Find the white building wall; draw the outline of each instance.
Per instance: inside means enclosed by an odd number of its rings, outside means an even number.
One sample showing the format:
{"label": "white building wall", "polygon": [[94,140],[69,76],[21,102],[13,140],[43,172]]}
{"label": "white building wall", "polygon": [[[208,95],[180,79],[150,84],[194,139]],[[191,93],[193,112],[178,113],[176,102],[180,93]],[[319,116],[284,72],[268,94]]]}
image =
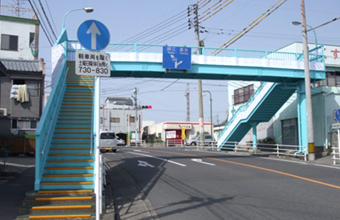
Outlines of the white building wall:
{"label": "white building wall", "polygon": [[[29,46],[30,33],[35,33],[35,24],[19,23],[11,21],[4,21],[0,20],[0,38],[1,38],[1,34],[13,35],[18,36],[18,51],[13,51],[1,50],[0,57],[0,58],[5,59],[15,59],[30,60],[34,60],[34,57]],[[0,40],[1,43],[1,39]]]}
{"label": "white building wall", "polygon": [[[102,122],[100,125],[100,129],[105,130],[105,129],[114,131],[117,133],[123,133],[134,132],[136,128],[136,124],[134,122],[128,123],[129,121],[129,117],[135,117],[136,111],[131,109],[119,109],[104,108],[100,109],[100,115]],[[114,123],[110,122],[110,118],[119,118],[119,123]],[[138,111],[138,115],[142,116],[141,115],[141,111]]]}

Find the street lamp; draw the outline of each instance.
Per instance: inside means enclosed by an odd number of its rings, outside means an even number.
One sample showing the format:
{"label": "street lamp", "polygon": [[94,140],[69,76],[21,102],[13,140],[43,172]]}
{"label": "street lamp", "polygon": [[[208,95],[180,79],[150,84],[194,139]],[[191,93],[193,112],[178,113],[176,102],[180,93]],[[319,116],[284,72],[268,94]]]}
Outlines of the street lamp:
{"label": "street lamp", "polygon": [[[307,30],[307,32],[312,30],[314,34],[315,38],[315,47],[316,49],[318,45],[317,42],[317,36],[315,31],[310,25],[306,24],[306,26],[310,28],[310,30]],[[297,21],[293,21],[292,24],[296,26],[298,26],[302,24],[301,22]]]}
{"label": "street lamp", "polygon": [[213,139],[213,129],[212,125],[213,127],[212,122],[212,96],[210,91],[204,90],[203,93],[204,96],[206,93],[209,93],[210,97],[210,119],[211,127],[210,125],[211,129],[211,135]]}
{"label": "street lamp", "polygon": [[83,10],[87,13],[90,13],[94,11],[94,9],[90,7],[84,7],[86,8],[81,8],[73,9],[69,11],[64,15],[62,25],[62,31],[65,27],[65,20],[68,14],[74,11],[79,11]]}

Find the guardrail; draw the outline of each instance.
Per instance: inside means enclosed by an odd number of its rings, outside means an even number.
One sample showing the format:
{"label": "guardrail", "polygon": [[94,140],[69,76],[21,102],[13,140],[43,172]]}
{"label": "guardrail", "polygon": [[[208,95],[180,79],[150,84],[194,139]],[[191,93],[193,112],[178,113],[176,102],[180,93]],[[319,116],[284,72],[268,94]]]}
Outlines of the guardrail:
{"label": "guardrail", "polygon": [[334,165],[339,164],[340,164],[340,147],[332,147],[332,154],[331,152],[333,163]]}
{"label": "guardrail", "polygon": [[138,140],[136,143],[136,140],[130,140],[130,146],[147,147],[146,146],[146,141],[144,140]]}
{"label": "guardrail", "polygon": [[36,157],[35,180],[35,187],[34,185],[35,190],[40,190],[40,183],[42,176],[43,171],[46,161],[49,149],[50,144],[52,140],[53,134],[57,120],[62,98],[64,96],[66,85],[66,79],[67,69],[66,60],[64,60],[60,63],[60,67],[57,74],[56,83],[53,87],[52,91],[39,122],[38,127],[36,131]]}
{"label": "guardrail", "polygon": [[167,139],[165,142],[165,146],[168,147],[177,147],[175,146],[179,147],[178,146],[182,147],[185,146],[185,141],[181,139]]}
{"label": "guardrail", "polygon": [[256,143],[256,148],[257,149],[253,150],[252,146],[248,146],[237,142],[226,142],[224,146],[220,150],[224,150],[236,152],[252,152],[253,154],[260,155],[274,155],[278,157],[281,156],[287,156],[303,158],[305,162],[306,160],[307,162],[307,156],[306,147],[302,146],[294,145],[272,144]]}

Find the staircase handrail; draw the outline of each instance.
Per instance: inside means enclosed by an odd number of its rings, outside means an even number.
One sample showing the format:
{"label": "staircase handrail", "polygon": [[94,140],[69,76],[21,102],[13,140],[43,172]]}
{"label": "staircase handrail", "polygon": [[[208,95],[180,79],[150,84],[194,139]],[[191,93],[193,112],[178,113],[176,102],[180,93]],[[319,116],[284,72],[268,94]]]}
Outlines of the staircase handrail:
{"label": "staircase handrail", "polygon": [[220,138],[223,134],[233,122],[237,117],[240,113],[246,111],[247,109],[252,103],[258,95],[262,90],[267,83],[268,82],[262,82],[260,86],[257,89],[246,103],[239,107],[235,113],[232,117],[227,123],[221,132],[219,133],[218,138]]}
{"label": "staircase handrail", "polygon": [[94,115],[94,108],[95,92],[95,82],[93,79],[92,99],[91,112],[91,135],[90,139],[91,137],[90,144],[90,154],[92,154],[94,149],[94,145],[93,140],[95,136],[94,135],[94,122],[95,124]]}
{"label": "staircase handrail", "polygon": [[35,190],[40,190],[40,181],[42,176],[43,168],[45,164],[47,156],[45,152],[50,149],[45,147],[50,146],[50,144],[52,139],[52,135],[56,124],[58,115],[58,111],[61,105],[61,101],[65,91],[67,70],[68,70],[66,63],[66,58],[61,63],[61,67],[58,71],[56,82],[55,86],[52,89],[51,94],[47,102],[35,133],[36,135],[36,155]]}

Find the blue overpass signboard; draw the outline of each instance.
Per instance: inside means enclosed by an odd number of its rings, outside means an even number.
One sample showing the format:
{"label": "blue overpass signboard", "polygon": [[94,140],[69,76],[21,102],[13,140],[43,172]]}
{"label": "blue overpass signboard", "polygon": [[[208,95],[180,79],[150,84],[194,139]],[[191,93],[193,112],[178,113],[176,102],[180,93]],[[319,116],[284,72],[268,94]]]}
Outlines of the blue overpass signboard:
{"label": "blue overpass signboard", "polygon": [[170,69],[180,69],[187,70],[191,69],[191,48],[183,47],[178,47],[164,46],[163,49],[163,68]]}
{"label": "blue overpass signboard", "polygon": [[77,31],[77,36],[79,41],[82,46],[88,50],[93,51],[99,51],[103,49],[109,44],[110,38],[110,34],[108,30],[105,25],[98,21],[94,20],[87,20],[80,25]]}

